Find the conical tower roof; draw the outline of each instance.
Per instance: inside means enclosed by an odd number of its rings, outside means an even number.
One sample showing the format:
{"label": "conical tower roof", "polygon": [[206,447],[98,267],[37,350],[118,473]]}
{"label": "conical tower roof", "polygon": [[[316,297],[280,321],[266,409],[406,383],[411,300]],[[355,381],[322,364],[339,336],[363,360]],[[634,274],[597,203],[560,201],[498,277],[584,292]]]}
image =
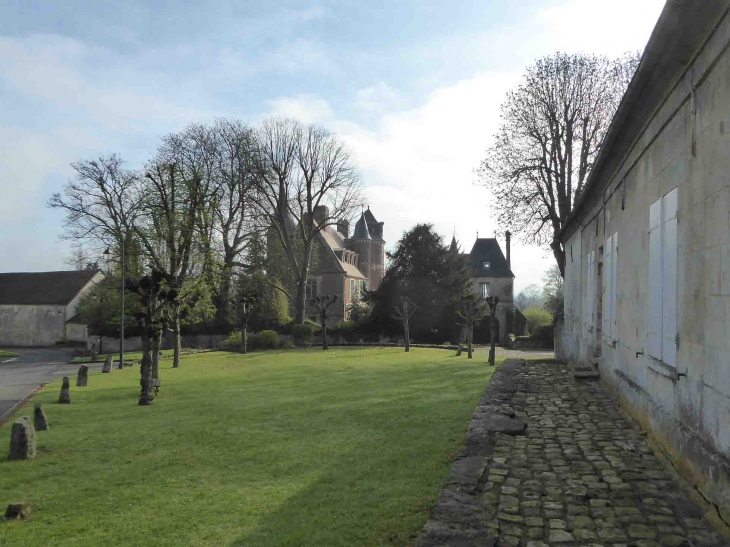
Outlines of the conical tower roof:
{"label": "conical tower roof", "polygon": [[360,217],[355,226],[353,234],[352,239],[372,239],[368,228],[364,213]]}

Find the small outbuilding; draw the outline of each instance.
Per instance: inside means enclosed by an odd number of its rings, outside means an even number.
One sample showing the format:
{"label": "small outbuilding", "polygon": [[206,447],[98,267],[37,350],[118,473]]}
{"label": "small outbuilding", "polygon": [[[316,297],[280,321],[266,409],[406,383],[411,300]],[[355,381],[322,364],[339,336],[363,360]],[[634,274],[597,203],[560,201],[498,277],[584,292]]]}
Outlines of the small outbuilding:
{"label": "small outbuilding", "polygon": [[78,342],[85,343],[87,339],[87,327],[77,319],[77,308],[81,297],[103,279],[104,275],[98,270],[8,273],[0,273],[0,346],[47,346],[65,342]]}

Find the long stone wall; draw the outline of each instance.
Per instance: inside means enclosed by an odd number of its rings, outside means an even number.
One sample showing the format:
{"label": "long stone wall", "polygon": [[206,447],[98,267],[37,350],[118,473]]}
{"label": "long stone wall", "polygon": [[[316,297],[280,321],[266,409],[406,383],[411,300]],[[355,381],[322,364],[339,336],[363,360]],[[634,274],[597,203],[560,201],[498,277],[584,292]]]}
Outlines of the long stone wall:
{"label": "long stone wall", "polygon": [[64,306],[0,305],[0,346],[48,346],[64,340],[65,336],[65,327]]}

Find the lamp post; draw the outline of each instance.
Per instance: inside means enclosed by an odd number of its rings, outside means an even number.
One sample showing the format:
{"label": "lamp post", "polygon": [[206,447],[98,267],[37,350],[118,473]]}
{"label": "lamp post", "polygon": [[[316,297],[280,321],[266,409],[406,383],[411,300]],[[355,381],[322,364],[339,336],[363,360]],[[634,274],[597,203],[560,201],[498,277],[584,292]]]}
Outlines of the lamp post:
{"label": "lamp post", "polygon": [[[124,365],[124,337],[125,315],[125,278],[124,237],[120,246],[121,285],[120,298],[120,307],[121,311],[120,316],[120,336],[119,359],[118,369],[122,369]],[[108,248],[103,254],[108,261],[111,254]]]}

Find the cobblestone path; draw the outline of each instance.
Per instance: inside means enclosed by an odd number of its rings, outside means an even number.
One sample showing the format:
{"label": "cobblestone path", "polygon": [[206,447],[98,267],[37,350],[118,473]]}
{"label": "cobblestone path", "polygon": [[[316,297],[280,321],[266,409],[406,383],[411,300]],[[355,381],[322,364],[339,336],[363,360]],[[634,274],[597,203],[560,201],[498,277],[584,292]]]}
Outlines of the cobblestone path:
{"label": "cobblestone path", "polygon": [[638,429],[623,417],[616,402],[597,381],[581,382],[574,380],[567,366],[546,362],[515,360],[506,361],[494,375],[483,396],[468,427],[466,438],[419,540],[421,547],[440,545],[465,546],[637,546],[724,546],[729,544],[702,516],[702,512],[680,488],[648,445]]}

